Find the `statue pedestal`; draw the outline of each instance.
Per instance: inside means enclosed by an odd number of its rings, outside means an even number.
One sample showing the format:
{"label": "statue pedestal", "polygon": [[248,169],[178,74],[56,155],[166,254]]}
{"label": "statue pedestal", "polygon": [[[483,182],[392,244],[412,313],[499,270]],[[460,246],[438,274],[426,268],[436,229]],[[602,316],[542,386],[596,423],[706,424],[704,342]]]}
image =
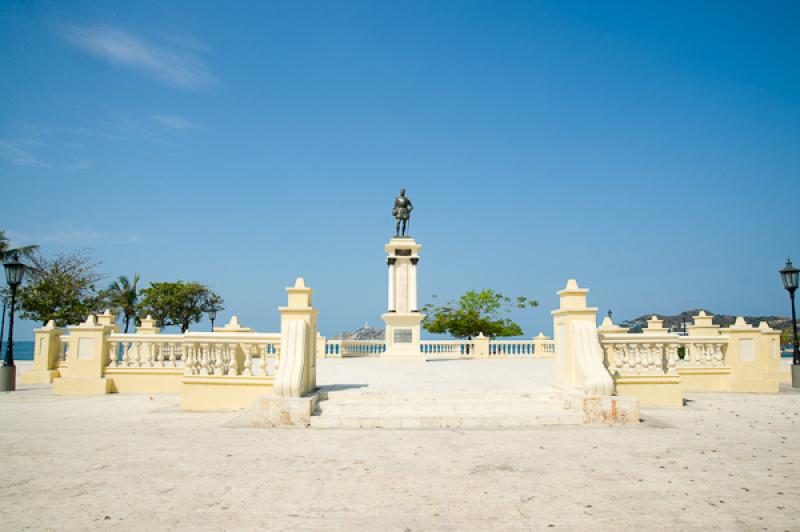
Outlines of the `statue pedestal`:
{"label": "statue pedestal", "polygon": [[426,317],[418,312],[412,313],[387,312],[381,316],[385,323],[386,350],[380,357],[387,359],[404,359],[425,360],[420,350],[420,322]]}
{"label": "statue pedestal", "polygon": [[382,354],[382,358],[395,359],[423,359],[420,349],[420,322],[426,317],[418,312],[417,287],[417,268],[421,246],[412,237],[393,237],[384,247],[387,254],[388,276],[388,311],[381,316],[385,323],[386,352]]}

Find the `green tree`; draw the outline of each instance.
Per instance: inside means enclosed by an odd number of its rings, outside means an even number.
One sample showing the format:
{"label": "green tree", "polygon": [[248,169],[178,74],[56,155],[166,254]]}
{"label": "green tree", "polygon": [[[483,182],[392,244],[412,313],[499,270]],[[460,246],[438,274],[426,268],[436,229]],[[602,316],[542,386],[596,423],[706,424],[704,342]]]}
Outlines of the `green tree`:
{"label": "green tree", "polygon": [[781,339],[780,341],[782,346],[791,349],[793,348],[793,337],[792,339],[793,332],[793,328],[791,324],[791,318],[789,324],[781,333]]}
{"label": "green tree", "polygon": [[138,297],[138,291],[137,286],[140,279],[138,274],[135,273],[132,280],[125,276],[120,276],[109,286],[104,295],[110,306],[123,317],[124,325],[124,332],[128,333],[130,321],[136,317]]}
{"label": "green tree", "polygon": [[441,306],[430,303],[423,306],[423,312],[427,314],[422,326],[429,332],[440,334],[449,334],[458,338],[471,338],[481,333],[490,338],[522,335],[523,331],[519,325],[506,316],[512,310],[539,306],[536,300],[521,296],[512,299],[490,289],[485,289],[480,291],[471,290],[462,295],[457,301],[451,301]]}
{"label": "green tree", "polygon": [[37,253],[30,255],[27,281],[18,293],[22,317],[46,324],[51,319],[59,326],[73,325],[85,321],[89,314],[96,313],[103,308],[103,299],[96,285],[105,276],[97,271],[98,263],[89,258],[83,250],[78,252],[57,254],[53,259],[46,258]]}
{"label": "green tree", "polygon": [[182,333],[187,331],[191,323],[199,322],[206,311],[210,300],[221,308],[223,299],[201,283],[177,281],[171,282],[151,283],[150,287],[141,291],[141,299],[138,305],[138,314],[142,316],[151,315],[160,327],[173,326],[179,326]]}

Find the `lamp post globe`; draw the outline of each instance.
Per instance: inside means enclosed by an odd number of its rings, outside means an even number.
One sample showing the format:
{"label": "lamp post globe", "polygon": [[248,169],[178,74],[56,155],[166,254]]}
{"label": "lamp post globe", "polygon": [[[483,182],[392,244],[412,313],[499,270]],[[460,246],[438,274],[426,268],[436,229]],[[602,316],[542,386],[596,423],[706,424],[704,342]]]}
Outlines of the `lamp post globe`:
{"label": "lamp post globe", "polygon": [[793,353],[792,376],[792,388],[800,388],[800,350],[798,346],[797,319],[795,305],[795,293],[798,287],[798,274],[800,270],[793,266],[790,259],[788,259],[784,268],[780,270],[781,278],[785,289],[789,292],[792,311],[792,331]]}
{"label": "lamp post globe", "polygon": [[11,296],[8,339],[5,355],[2,366],[0,366],[0,391],[11,391],[15,390],[16,378],[16,370],[13,355],[13,335],[16,292],[23,279],[25,271],[25,266],[20,260],[19,253],[15,252],[11,252],[4,260],[4,266],[6,281],[11,291]]}
{"label": "lamp post globe", "polygon": [[214,322],[216,318],[217,312],[216,308],[208,311],[209,318],[211,322],[211,332],[214,332]]}

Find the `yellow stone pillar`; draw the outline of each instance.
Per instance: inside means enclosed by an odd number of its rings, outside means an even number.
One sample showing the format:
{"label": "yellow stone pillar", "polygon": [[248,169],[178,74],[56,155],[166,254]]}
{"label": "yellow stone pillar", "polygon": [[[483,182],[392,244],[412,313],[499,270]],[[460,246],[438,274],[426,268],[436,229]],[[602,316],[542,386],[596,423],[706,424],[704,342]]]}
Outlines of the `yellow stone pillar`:
{"label": "yellow stone pillar", "polygon": [[745,322],[744,318],[739,316],[732,326],[721,329],[721,333],[729,337],[725,358],[726,364],[731,370],[728,390],[735,392],[762,393],[779,393],[779,380],[775,370],[775,360],[769,347],[765,347],[764,335],[762,329],[753,327]]}
{"label": "yellow stone pillar", "polygon": [[118,328],[107,314],[102,316],[99,323],[96,315],[89,315],[86,321],[78,326],[70,328],[70,338],[67,359],[69,366],[69,376],[56,378],[53,382],[53,395],[103,395],[111,392],[112,381],[104,376],[109,359],[109,350],[108,335]]}
{"label": "yellow stone pillar", "polygon": [[550,338],[540,332],[537,336],[533,338],[534,344],[534,358],[555,358],[555,352],[545,350],[545,345],[548,345],[550,342]]}
{"label": "yellow stone pillar", "polygon": [[479,335],[473,338],[474,346],[474,350],[473,357],[478,358],[489,358],[489,347],[490,339],[483,335],[483,333],[479,333]]}
{"label": "yellow stone pillar", "polygon": [[560,308],[551,312],[553,319],[554,338],[556,347],[555,380],[555,386],[567,389],[584,389],[584,374],[579,367],[576,354],[578,347],[571,331],[572,323],[582,321],[596,325],[597,307],[587,307],[587,302],[589,289],[580,288],[575,279],[569,279],[564,289],[557,292],[560,300]]}
{"label": "yellow stone pillar", "polygon": [[34,342],[34,357],[33,368],[23,373],[20,377],[20,382],[24,384],[51,383],[55,378],[59,377],[59,372],[57,368],[57,362],[62,350],[60,336],[64,333],[61,329],[56,327],[53,320],[50,320],[44,327],[34,330],[35,335]]}
{"label": "yellow stone pillar", "polygon": [[[312,307],[312,289],[305,286],[303,277],[298,277],[294,286],[286,288],[288,296],[287,306],[279,308],[281,320],[282,343],[284,340],[287,327],[289,321],[302,320],[307,324],[305,335],[305,349],[300,389],[301,396],[314,391],[316,387],[316,344],[318,331],[317,324],[318,311]],[[290,364],[289,358],[290,354],[286,352],[286,346],[282,344],[282,350],[280,364],[282,370],[285,364]],[[276,379],[276,385],[280,379]]]}

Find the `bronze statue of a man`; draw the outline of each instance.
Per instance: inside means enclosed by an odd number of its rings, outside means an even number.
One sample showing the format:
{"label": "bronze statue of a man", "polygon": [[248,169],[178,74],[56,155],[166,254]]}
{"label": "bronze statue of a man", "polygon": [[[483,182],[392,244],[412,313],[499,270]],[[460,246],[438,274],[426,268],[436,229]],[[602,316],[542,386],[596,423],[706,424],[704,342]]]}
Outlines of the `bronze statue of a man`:
{"label": "bronze statue of a man", "polygon": [[[396,232],[396,236],[405,236],[407,223],[410,218],[410,212],[414,209],[411,201],[405,194],[405,190],[404,188],[400,190],[400,195],[395,200],[394,206],[392,210],[392,215],[397,219]],[[402,225],[402,234],[401,231],[401,223]]]}

